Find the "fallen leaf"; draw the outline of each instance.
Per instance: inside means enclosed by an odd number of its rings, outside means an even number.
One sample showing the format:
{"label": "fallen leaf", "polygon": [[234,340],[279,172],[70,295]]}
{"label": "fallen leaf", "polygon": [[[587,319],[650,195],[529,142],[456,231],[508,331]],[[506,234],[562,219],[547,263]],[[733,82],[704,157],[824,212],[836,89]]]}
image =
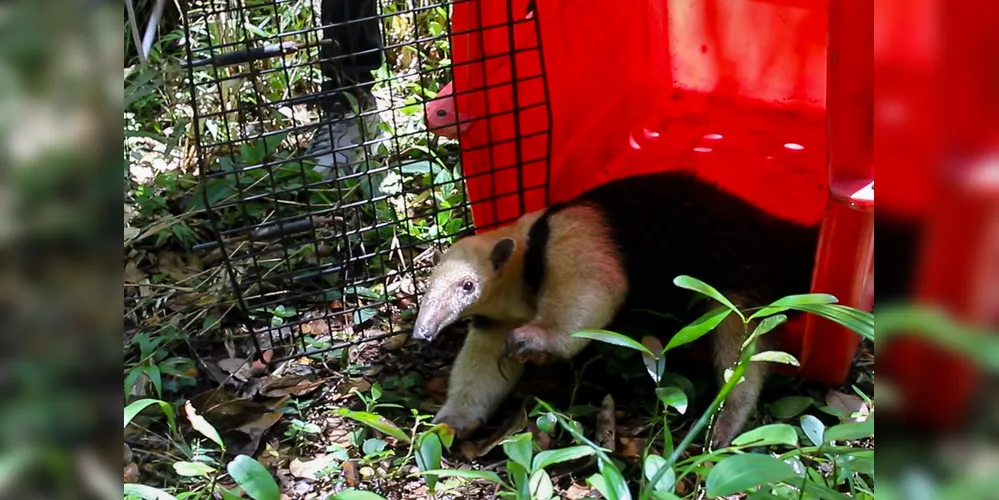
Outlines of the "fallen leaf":
{"label": "fallen leaf", "polygon": [[149,276],[143,271],[138,269],[138,263],[131,261],[126,264],[124,271],[124,283],[137,284],[144,280]]}
{"label": "fallen leaf", "polygon": [[251,398],[238,398],[224,389],[212,389],[196,396],[191,399],[194,406],[202,409],[200,413],[222,433],[242,426],[257,419],[261,416],[274,411],[266,404],[255,401]]}
{"label": "fallen leaf", "polygon": [[248,436],[249,442],[239,450],[244,454],[253,455],[259,447],[260,440],[267,430],[280,421],[284,414],[278,411],[264,414],[255,420],[239,427],[233,430],[243,433]]}
{"label": "fallen leaf", "polygon": [[529,420],[527,414],[525,405],[523,403],[519,409],[507,418],[496,432],[495,432],[488,438],[480,442],[480,448],[477,456],[481,457],[489,453],[495,446],[508,437],[525,429]]}
{"label": "fallen leaf", "polygon": [[410,337],[408,334],[400,334],[388,337],[382,340],[381,345],[381,349],[391,352],[391,351],[395,351],[403,347],[407,342]]}
{"label": "fallen leaf", "polygon": [[258,362],[252,363],[243,358],[228,358],[217,361],[217,364],[220,368],[242,382],[246,382],[251,379],[266,373],[266,367]]}
{"label": "fallen leaf", "polygon": [[266,397],[278,397],[291,395],[296,396],[302,396],[310,393],[320,386],[324,384],[324,380],[311,381],[304,376],[292,376],[290,377],[268,378],[263,382],[259,388],[259,394]]}
{"label": "fallen leaf", "polygon": [[595,433],[596,443],[600,446],[610,450],[614,452],[615,446],[615,426],[616,420],[614,411],[615,405],[613,397],[608,393],[602,401],[600,409],[596,416]]}
{"label": "fallen leaf", "polygon": [[337,395],[332,399],[336,400],[347,396],[352,395],[352,390],[363,393],[371,389],[371,383],[365,379],[361,378],[357,379],[349,379],[345,380],[338,385],[336,389]]}
{"label": "fallen leaf", "polygon": [[356,487],[360,481],[357,462],[351,460],[341,463],[341,472],[342,476],[346,482],[348,487]]}
{"label": "fallen leaf", "polygon": [[564,497],[570,500],[580,500],[584,498],[588,498],[593,491],[589,487],[575,483],[573,483],[566,489],[564,493]]}
{"label": "fallen leaf", "polygon": [[429,398],[424,400],[419,403],[418,407],[421,411],[432,414],[436,414],[443,405],[443,399],[439,400],[435,398]]}
{"label": "fallen leaf", "polygon": [[196,254],[189,253],[178,253],[170,251],[162,251],[157,254],[157,270],[178,282],[184,281],[205,271],[202,263]]}
{"label": "fallen leaf", "polygon": [[300,325],[300,329],[303,334],[321,336],[328,336],[332,332],[328,322],[324,319],[316,319]]}
{"label": "fallen leaf", "polygon": [[323,454],[318,454],[311,460],[303,462],[299,458],[293,459],[289,465],[289,470],[292,475],[298,478],[317,480],[319,473],[335,462],[335,458],[331,455]]}
{"label": "fallen leaf", "polygon": [[359,472],[361,476],[365,478],[369,478],[375,474],[375,470],[372,468],[368,466],[364,466],[359,469]]}
{"label": "fallen leaf", "polygon": [[130,447],[124,442],[123,454],[124,464],[128,464],[132,462],[133,453]]}
{"label": "fallen leaf", "polygon": [[620,437],[619,439],[620,447],[618,451],[623,456],[636,460],[641,457],[646,444],[646,439],[638,437]]}
{"label": "fallen leaf", "polygon": [[139,471],[138,466],[134,463],[130,463],[124,467],[123,476],[123,483],[139,483]]}
{"label": "fallen leaf", "polygon": [[425,388],[430,395],[436,400],[443,403],[446,398],[449,381],[447,376],[439,376],[427,380],[425,384]]}
{"label": "fallen leaf", "polygon": [[865,421],[870,413],[870,409],[864,400],[857,396],[836,391],[829,391],[825,399],[826,404],[846,412],[848,422],[858,422]]}

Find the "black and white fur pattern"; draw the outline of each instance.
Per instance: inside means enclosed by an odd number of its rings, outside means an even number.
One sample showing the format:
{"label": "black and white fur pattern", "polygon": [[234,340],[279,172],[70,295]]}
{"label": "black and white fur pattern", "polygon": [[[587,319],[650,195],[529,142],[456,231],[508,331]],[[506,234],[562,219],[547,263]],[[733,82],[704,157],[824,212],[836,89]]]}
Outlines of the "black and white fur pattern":
{"label": "black and white fur pattern", "polygon": [[[711,284],[741,307],[762,305],[785,295],[808,292],[818,230],[780,219],[711,184],[686,173],[668,172],[623,178],[600,186],[571,201],[523,216],[515,225],[461,240],[445,254],[433,274],[417,322],[415,336],[428,339],[457,319],[476,315],[487,328],[474,326],[453,367],[448,399],[434,421],[447,423],[465,435],[483,423],[511,391],[522,363],[546,364],[571,358],[584,349],[589,341],[570,337],[577,330],[606,328],[625,321],[633,309],[650,309],[692,319],[718,304],[706,304],[694,311],[686,310],[693,293],[671,284],[676,275],[690,275]],[[714,426],[713,446],[726,446],[742,429],[753,410],[768,370],[765,363],[753,363],[726,402]],[[744,335],[742,322],[733,314],[714,332],[715,367],[719,378],[737,360]],[[474,281],[471,293],[464,290]]]}

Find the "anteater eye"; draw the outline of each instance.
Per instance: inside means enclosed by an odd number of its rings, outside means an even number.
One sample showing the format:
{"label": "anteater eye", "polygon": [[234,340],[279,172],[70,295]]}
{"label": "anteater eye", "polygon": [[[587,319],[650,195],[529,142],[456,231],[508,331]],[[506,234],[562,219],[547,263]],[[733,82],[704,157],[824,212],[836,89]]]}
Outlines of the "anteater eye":
{"label": "anteater eye", "polygon": [[464,281],[462,285],[462,289],[466,292],[471,292],[474,290],[475,286],[474,282],[470,281]]}

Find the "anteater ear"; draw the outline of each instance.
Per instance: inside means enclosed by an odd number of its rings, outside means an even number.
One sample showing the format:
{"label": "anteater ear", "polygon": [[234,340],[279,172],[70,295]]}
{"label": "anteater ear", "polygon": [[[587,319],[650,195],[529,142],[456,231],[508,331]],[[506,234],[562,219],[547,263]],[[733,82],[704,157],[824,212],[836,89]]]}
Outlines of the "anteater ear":
{"label": "anteater ear", "polygon": [[440,262],[443,258],[443,252],[435,248],[432,254],[432,263],[435,265],[439,264]]}
{"label": "anteater ear", "polygon": [[497,271],[507,263],[513,254],[516,247],[516,242],[511,238],[502,238],[495,244],[490,254],[490,259],[493,265],[494,271]]}

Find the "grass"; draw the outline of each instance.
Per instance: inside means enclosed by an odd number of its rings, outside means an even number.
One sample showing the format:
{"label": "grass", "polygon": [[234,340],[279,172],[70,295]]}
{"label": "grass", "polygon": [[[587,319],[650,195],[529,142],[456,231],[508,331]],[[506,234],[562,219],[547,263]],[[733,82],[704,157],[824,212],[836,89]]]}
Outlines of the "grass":
{"label": "grass", "polygon": [[[276,498],[276,490],[292,497],[366,498],[362,490],[393,498],[581,497],[594,489],[608,498],[714,498],[753,492],[754,498],[873,498],[872,440],[854,421],[871,415],[872,366],[859,366],[853,386],[826,393],[791,385],[792,395],[768,399],[758,418],[764,425],[730,448],[708,452],[697,447],[719,400],[698,381],[656,368],[659,356],[609,346],[589,361],[578,359],[570,379],[559,385],[538,374],[521,385],[537,389],[509,403],[490,436],[472,444],[457,444],[446,429],[428,423],[441,400],[458,338],[426,349],[405,345],[396,337],[308,356],[300,350],[328,348],[394,333],[413,318],[418,280],[432,247],[446,245],[470,226],[456,143],[425,131],[422,103],[433,97],[449,78],[447,7],[427,0],[380,1],[388,50],[375,87],[386,140],[348,180],[328,181],[299,159],[310,132],[303,125],[318,121],[315,108],[287,100],[317,91],[321,81],[314,48],[253,64],[193,71],[193,97],[183,62],[186,49],[181,25],[166,23],[145,66],[138,63],[125,27],[125,309],[124,369],[126,494],[147,498],[165,493],[180,498]],[[191,50],[294,32],[298,43],[311,43],[312,1],[284,1],[246,10],[242,16],[193,12]],[[619,440],[609,448],[594,441],[600,403],[612,391]],[[288,356],[293,343],[299,352],[272,370],[250,356],[258,344],[269,360]],[[278,220],[300,225],[304,231],[273,238]],[[595,384],[594,370],[615,374]],[[322,222],[301,218],[307,213],[322,213]],[[150,2],[137,2],[140,18]],[[709,332],[684,330],[691,338]],[[418,37],[430,41],[400,46]]]}

